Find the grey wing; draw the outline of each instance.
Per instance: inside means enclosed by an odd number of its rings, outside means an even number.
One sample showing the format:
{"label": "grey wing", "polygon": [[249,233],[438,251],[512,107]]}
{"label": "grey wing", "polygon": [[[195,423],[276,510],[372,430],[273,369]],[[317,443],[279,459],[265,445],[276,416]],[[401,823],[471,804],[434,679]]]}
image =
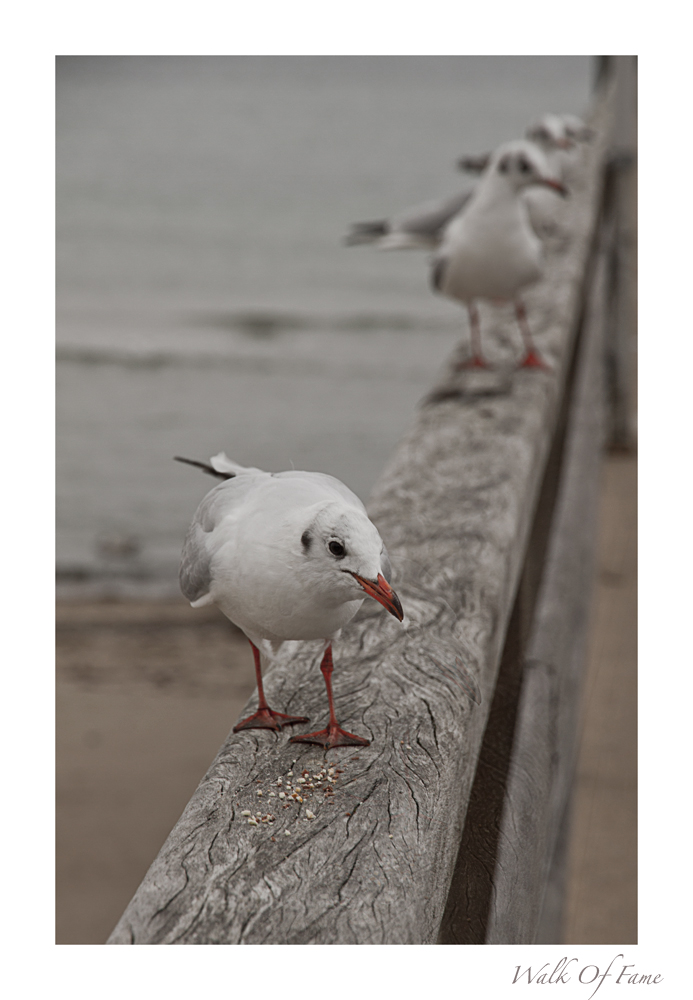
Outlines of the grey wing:
{"label": "grey wing", "polygon": [[427,241],[432,245],[437,245],[442,238],[443,232],[448,223],[462,210],[471,197],[473,191],[467,191],[441,202],[429,203],[416,209],[411,210],[400,217],[393,223],[393,228],[413,234]]}
{"label": "grey wing", "polygon": [[190,528],[186,537],[182,553],[179,574],[179,582],[182,593],[190,603],[194,603],[209,594],[212,579],[211,568],[211,558],[204,543],[204,537],[199,522],[194,521]]}
{"label": "grey wing", "polygon": [[444,228],[453,217],[459,213],[471,196],[472,190],[441,201],[433,201],[418,205],[389,220],[382,220],[354,224],[350,233],[346,239],[348,245],[371,243],[387,249],[414,248],[434,248],[440,242]]}
{"label": "grey wing", "polygon": [[256,487],[259,478],[269,475],[261,472],[260,476],[248,475],[239,476],[225,481],[210,491],[203,499],[198,507],[186,536],[183,548],[179,573],[180,588],[185,597],[192,603],[200,601],[209,593],[213,577],[212,564],[214,549],[213,532],[222,519]]}

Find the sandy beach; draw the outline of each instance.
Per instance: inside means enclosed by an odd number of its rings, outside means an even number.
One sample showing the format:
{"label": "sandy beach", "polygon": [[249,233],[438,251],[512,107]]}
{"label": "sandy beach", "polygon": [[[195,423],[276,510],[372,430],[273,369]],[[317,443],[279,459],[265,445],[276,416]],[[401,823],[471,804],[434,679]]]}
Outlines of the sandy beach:
{"label": "sandy beach", "polygon": [[255,681],[249,643],[215,608],[193,611],[182,598],[163,602],[61,602],[57,612],[57,943],[104,943],[253,690]]}

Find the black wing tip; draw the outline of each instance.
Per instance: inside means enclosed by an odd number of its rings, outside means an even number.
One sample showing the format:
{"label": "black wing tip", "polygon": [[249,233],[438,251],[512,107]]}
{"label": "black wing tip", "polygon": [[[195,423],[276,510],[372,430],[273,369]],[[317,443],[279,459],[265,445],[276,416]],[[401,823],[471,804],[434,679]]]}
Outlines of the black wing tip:
{"label": "black wing tip", "polygon": [[227,480],[235,477],[236,474],[231,472],[220,472],[212,467],[210,464],[180,456],[173,456],[174,460],[193,466],[200,469],[209,475],[222,480]]}
{"label": "black wing tip", "polygon": [[483,154],[474,156],[464,156],[458,159],[456,164],[458,169],[464,172],[479,174],[483,173],[490,161],[490,154]]}
{"label": "black wing tip", "polygon": [[344,239],[344,243],[348,246],[359,245],[372,242],[379,238],[388,234],[389,230],[389,224],[386,220],[380,221],[372,222],[360,222],[352,224],[350,231]]}

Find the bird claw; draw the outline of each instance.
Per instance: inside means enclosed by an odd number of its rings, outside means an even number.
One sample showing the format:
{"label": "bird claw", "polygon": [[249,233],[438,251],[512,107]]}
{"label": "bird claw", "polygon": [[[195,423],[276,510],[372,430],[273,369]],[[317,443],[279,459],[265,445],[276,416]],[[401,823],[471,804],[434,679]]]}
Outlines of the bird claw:
{"label": "bird claw", "polygon": [[342,729],[337,725],[333,724],[329,724],[327,728],[322,730],[307,734],[291,737],[289,742],[302,742],[315,744],[323,746],[329,749],[340,746],[370,746],[370,741]]}
{"label": "bird claw", "polygon": [[459,371],[479,369],[485,369],[490,370],[492,366],[480,355],[475,355],[465,361],[456,363],[453,367],[455,371]]}
{"label": "bird claw", "polygon": [[248,729],[271,729],[277,731],[286,726],[299,723],[305,723],[310,721],[307,717],[299,717],[276,712],[268,708],[259,710],[233,727],[233,733]]}
{"label": "bird claw", "polygon": [[529,351],[525,356],[521,363],[517,366],[519,370],[525,368],[535,368],[546,371],[553,371],[552,367],[546,362],[541,357],[536,351]]}

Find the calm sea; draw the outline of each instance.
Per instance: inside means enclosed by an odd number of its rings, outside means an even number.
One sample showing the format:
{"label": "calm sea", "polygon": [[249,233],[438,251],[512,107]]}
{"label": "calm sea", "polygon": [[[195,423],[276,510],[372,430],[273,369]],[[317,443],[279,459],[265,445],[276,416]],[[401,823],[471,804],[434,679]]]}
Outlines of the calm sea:
{"label": "calm sea", "polygon": [[378,218],[470,185],[453,167],[461,153],[482,152],[521,134],[529,121],[545,111],[584,113],[589,103],[592,67],[590,57],[61,57],[57,71],[58,453],[58,571],[64,587],[126,589],[134,584],[175,590],[179,549],[194,508],[214,481],[171,460],[174,453],[205,459],[222,448],[235,460],[269,469],[304,468],[330,472],[347,482],[364,499],[448,354],[466,329],[462,309],[430,293],[425,253],[384,253],[341,245],[350,221]]}

